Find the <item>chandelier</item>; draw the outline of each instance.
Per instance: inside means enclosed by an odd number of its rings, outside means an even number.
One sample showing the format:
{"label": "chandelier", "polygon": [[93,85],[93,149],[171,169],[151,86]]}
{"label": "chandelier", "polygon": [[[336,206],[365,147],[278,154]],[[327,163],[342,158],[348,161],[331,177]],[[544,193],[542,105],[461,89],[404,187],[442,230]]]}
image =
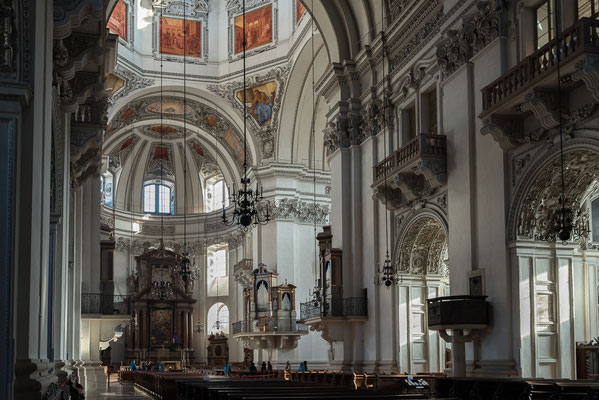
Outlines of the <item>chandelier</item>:
{"label": "chandelier", "polygon": [[[388,214],[387,201],[387,169],[384,170],[384,187],[383,187],[385,198],[385,227],[386,249],[386,256],[381,270],[380,266],[377,270],[374,281],[374,286],[380,286],[384,285],[385,288],[390,289],[392,285],[396,284],[398,280],[396,268],[394,267],[389,254]],[[386,160],[387,154],[387,97],[385,72],[386,50],[386,46],[384,28],[384,7],[382,8],[381,31],[382,61],[382,84],[383,96],[383,128],[384,150],[384,155]]]}
{"label": "chandelier", "polygon": [[237,191],[233,190],[229,197],[229,201],[234,207],[232,216],[230,220],[227,217],[224,204],[223,203],[222,217],[223,223],[228,226],[236,224],[240,228],[245,230],[250,226],[264,225],[270,221],[270,216],[268,202],[266,205],[266,212],[263,214],[260,209],[260,203],[263,199],[263,190],[256,184],[255,191],[250,185],[250,180],[247,175],[248,164],[247,159],[247,125],[246,78],[246,26],[245,21],[246,7],[245,0],[243,2],[243,103],[243,119],[244,141],[244,174],[241,180],[241,185]]}
{"label": "chandelier", "polygon": [[[554,224],[550,228],[544,239],[550,242],[555,242],[558,238],[564,244],[572,239],[578,239],[582,237],[587,236],[590,231],[588,225],[584,223],[583,219],[579,210],[576,216],[576,225],[574,222],[574,213],[572,208],[568,207],[568,200],[566,197],[566,187],[564,175],[565,167],[563,145],[563,126],[562,109],[561,72],[560,68],[561,54],[561,50],[558,50],[556,55],[557,61],[558,112],[559,118],[560,156],[561,195],[558,200],[559,208],[553,212],[553,216],[550,223]],[[560,10],[558,6],[555,11],[555,19],[556,27],[559,32]]]}

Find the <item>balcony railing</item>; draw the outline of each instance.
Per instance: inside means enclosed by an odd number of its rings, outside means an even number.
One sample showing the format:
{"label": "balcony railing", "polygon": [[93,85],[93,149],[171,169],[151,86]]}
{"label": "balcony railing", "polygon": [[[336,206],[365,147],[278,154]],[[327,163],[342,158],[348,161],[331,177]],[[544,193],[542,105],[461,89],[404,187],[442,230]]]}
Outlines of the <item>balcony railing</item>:
{"label": "balcony railing", "polygon": [[119,295],[104,295],[100,293],[83,293],[81,300],[81,314],[124,315],[131,315],[130,299],[129,296]]}
{"label": "balcony railing", "polygon": [[599,21],[595,19],[583,18],[567,29],[563,33],[529,56],[498,79],[483,89],[483,110],[481,117],[485,116],[493,111],[501,105],[507,103],[515,97],[545,78],[551,75],[557,68],[558,57],[562,67],[577,59],[583,53],[599,53]]}
{"label": "balcony railing", "polygon": [[389,179],[396,173],[406,171],[414,166],[424,158],[429,158],[442,159],[446,157],[446,135],[424,134],[420,134],[404,146],[382,161],[374,166],[374,185],[378,185],[384,183],[385,178]]}
{"label": "balcony railing", "polygon": [[304,332],[308,332],[308,327],[305,325],[289,318],[269,318],[265,320],[244,320],[233,323],[232,328],[233,334],[250,333],[283,333]]}
{"label": "balcony railing", "polygon": [[327,299],[322,303],[316,304],[313,302],[300,303],[300,319],[303,321],[314,318],[323,317],[367,317],[367,299],[364,295],[363,297],[337,298]]}

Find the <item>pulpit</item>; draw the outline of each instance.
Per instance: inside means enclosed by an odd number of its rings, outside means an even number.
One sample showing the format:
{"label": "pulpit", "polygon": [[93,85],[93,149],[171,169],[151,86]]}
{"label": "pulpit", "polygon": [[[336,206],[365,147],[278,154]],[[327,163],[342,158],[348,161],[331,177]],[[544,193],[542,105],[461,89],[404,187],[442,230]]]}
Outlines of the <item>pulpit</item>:
{"label": "pulpit", "polygon": [[178,267],[182,255],[161,246],[150,250],[136,257],[136,265],[134,273],[128,278],[128,286],[131,299],[132,315],[132,321],[127,344],[129,359],[138,361],[179,360],[185,361],[193,358],[193,304],[197,301],[192,298],[193,288],[193,281],[184,281],[180,276]]}

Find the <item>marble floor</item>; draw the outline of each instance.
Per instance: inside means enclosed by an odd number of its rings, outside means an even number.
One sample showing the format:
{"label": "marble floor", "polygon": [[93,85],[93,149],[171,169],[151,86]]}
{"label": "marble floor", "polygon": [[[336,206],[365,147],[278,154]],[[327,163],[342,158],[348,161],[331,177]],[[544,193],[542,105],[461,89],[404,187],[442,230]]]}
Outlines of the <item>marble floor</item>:
{"label": "marble floor", "polygon": [[128,383],[121,385],[118,381],[116,376],[111,376],[110,382],[109,386],[105,377],[85,376],[81,376],[81,383],[84,387],[85,393],[85,400],[107,400],[111,399],[126,400],[136,400],[149,399],[149,397],[140,392],[135,390],[132,383]]}

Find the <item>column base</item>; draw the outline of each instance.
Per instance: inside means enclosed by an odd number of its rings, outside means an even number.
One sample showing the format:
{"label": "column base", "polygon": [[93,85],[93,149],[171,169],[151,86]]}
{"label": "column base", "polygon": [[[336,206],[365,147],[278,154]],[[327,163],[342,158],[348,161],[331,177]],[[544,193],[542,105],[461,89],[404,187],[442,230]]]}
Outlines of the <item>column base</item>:
{"label": "column base", "polygon": [[104,368],[101,361],[83,361],[80,368],[79,379],[83,384],[84,379],[88,384],[93,383],[97,385],[106,385],[107,381]]}
{"label": "column base", "polygon": [[47,360],[31,359],[17,359],[15,365],[14,398],[21,400],[39,400],[45,395],[47,391],[53,391],[57,389],[58,377],[50,372],[54,368],[54,364]]}

